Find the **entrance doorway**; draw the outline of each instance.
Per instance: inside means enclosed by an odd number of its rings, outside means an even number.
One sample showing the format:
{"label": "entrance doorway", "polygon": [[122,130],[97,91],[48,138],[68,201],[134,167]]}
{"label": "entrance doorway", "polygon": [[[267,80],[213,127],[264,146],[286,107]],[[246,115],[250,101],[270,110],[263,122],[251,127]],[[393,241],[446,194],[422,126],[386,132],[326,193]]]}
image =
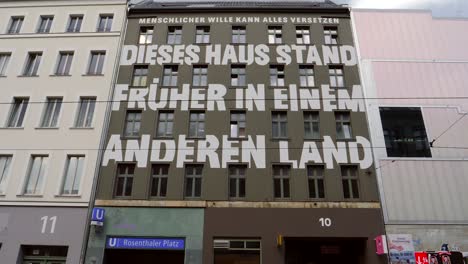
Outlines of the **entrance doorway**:
{"label": "entrance doorway", "polygon": [[335,263],[358,264],[363,263],[366,244],[366,239],[333,238],[285,238],[285,252],[286,264],[326,264]]}
{"label": "entrance doorway", "polygon": [[105,254],[104,260],[104,264],[126,264],[130,263],[145,264],[171,263],[172,264],[184,264],[184,250],[145,250],[123,249],[106,249]]}

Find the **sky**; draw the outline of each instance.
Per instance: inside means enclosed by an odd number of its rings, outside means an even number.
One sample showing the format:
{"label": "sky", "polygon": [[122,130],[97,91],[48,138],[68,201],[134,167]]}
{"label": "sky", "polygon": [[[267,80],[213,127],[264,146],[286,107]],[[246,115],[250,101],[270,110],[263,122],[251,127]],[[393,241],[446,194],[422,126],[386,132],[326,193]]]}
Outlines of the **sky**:
{"label": "sky", "polygon": [[[453,17],[468,18],[468,0],[331,0],[338,4],[347,4],[351,7],[356,8],[367,8],[390,9],[424,9],[431,10],[435,17]],[[181,1],[188,2],[200,2],[211,1],[209,0],[160,0],[158,1],[171,2]],[[272,2],[277,1],[284,2],[289,0],[268,0]],[[142,0],[132,0],[132,2],[138,2]],[[293,0],[296,1],[311,1],[309,0]],[[233,1],[231,0],[219,0],[222,1]]]}

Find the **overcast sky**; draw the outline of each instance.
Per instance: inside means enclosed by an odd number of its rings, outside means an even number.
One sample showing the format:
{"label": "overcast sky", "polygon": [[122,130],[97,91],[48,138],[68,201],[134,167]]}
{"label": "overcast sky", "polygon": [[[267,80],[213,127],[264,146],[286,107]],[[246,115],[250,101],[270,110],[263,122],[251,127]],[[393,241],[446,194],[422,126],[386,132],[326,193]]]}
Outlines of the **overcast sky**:
{"label": "overcast sky", "polygon": [[[412,9],[428,9],[432,11],[434,16],[441,17],[461,17],[468,18],[468,0],[331,0],[338,4],[348,4],[354,8],[367,8]],[[211,0],[161,0],[165,2],[174,2],[178,1],[191,2],[205,2]],[[289,0],[268,0],[272,2],[277,1],[284,2]],[[292,0],[295,1],[314,1],[312,0]],[[142,0],[132,0],[132,2],[138,2]],[[233,1],[231,0],[219,0],[222,1]]]}

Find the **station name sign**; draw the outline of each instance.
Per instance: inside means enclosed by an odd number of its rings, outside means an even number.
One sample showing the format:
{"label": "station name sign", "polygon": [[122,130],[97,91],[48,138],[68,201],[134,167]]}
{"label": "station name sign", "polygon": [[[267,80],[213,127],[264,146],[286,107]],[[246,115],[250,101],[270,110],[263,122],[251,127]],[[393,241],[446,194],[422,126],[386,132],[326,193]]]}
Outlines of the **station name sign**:
{"label": "station name sign", "polygon": [[145,238],[123,237],[108,237],[106,244],[106,248],[111,249],[149,249],[172,250],[185,250],[185,243],[184,239],[174,238]]}

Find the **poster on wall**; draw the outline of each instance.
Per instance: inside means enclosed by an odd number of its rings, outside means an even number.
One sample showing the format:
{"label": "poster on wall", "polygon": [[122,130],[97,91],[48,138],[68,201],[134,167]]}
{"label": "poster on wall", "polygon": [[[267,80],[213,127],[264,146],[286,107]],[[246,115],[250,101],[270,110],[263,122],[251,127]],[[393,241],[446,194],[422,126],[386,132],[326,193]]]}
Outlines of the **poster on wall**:
{"label": "poster on wall", "polygon": [[412,237],[412,235],[408,234],[390,234],[387,236],[388,242],[389,251],[390,259],[390,264],[416,264],[415,257],[415,252]]}

